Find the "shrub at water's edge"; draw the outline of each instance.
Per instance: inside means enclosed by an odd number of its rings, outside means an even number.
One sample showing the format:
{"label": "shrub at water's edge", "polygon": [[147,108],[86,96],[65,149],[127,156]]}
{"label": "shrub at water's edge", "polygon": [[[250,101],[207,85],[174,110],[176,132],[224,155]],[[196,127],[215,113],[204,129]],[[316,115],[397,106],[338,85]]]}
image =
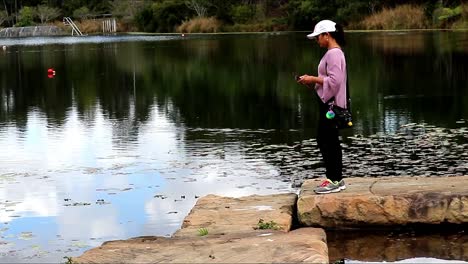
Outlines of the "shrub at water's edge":
{"label": "shrub at water's edge", "polygon": [[[465,3],[456,8],[452,11],[452,15],[456,18],[455,19],[455,20],[451,26],[452,29],[467,29],[468,27],[468,3]],[[457,18],[458,16],[458,19],[456,19]]]}
{"label": "shrub at water's edge", "polygon": [[385,8],[381,11],[370,16],[366,18],[360,23],[363,28],[369,30],[381,30],[386,29],[390,30],[409,29],[423,29],[428,27],[428,21],[426,17],[424,9],[422,6],[406,5],[402,5],[393,9],[389,9]]}
{"label": "shrub at water's edge", "polygon": [[215,33],[220,31],[221,23],[220,21],[213,17],[206,18],[204,17],[197,17],[188,21],[184,21],[181,25],[177,27],[177,32],[186,33]]}

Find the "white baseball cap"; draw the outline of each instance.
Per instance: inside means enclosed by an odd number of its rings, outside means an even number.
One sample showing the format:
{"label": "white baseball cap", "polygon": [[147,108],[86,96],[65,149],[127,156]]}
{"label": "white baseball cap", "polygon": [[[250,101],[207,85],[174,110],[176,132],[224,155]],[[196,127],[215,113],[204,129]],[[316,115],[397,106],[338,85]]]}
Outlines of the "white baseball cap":
{"label": "white baseball cap", "polygon": [[336,30],[336,26],[335,28],[336,23],[330,20],[322,20],[315,25],[314,30],[313,32],[307,35],[307,38],[312,39],[319,35],[323,33],[330,32],[335,32]]}

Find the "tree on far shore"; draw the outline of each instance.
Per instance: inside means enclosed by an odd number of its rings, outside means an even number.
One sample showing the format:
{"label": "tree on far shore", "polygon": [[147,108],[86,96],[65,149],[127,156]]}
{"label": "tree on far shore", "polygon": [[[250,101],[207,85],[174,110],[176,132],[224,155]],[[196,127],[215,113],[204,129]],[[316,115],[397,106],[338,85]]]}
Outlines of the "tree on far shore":
{"label": "tree on far shore", "polygon": [[10,17],[9,17],[8,13],[4,10],[0,10],[0,26],[6,21],[8,21]]}
{"label": "tree on far shore", "polygon": [[198,0],[189,0],[185,2],[185,3],[189,9],[190,9],[194,10],[197,14],[198,17],[206,17],[207,15],[208,7],[210,3],[208,1]]}
{"label": "tree on far shore", "polygon": [[45,24],[45,23],[54,19],[55,19],[61,15],[61,11],[57,8],[53,8],[46,5],[39,5],[36,9],[36,13],[38,18],[39,18],[41,24]]}

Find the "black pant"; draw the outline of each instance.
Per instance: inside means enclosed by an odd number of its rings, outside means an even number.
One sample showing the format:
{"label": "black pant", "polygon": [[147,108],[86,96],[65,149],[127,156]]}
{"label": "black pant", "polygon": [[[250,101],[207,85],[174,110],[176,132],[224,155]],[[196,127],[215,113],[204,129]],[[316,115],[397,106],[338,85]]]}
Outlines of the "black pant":
{"label": "black pant", "polygon": [[325,115],[328,110],[327,105],[320,102],[320,108],[319,112],[320,114],[318,126],[317,139],[318,146],[322,155],[325,164],[326,170],[326,177],[333,181],[342,181],[342,150],[341,145],[339,139],[339,135],[338,130],[334,124],[333,120],[327,119]]}

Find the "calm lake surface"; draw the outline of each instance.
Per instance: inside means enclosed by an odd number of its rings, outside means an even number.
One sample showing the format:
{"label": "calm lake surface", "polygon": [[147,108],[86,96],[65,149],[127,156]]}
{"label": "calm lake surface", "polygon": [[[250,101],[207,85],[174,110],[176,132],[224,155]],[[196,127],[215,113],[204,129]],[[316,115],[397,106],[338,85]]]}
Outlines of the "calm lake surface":
{"label": "calm lake surface", "polygon": [[[6,51],[0,51],[0,231],[0,262],[59,262],[66,256],[75,256],[106,241],[146,235],[169,236],[179,228],[184,218],[200,196],[212,193],[227,196],[296,192],[287,175],[281,172],[274,160],[274,154],[265,155],[261,148],[267,146],[290,146],[315,137],[317,104],[315,95],[293,81],[294,74],[316,73],[317,64],[324,51],[302,33],[259,34],[188,36],[129,36],[109,37],[0,39],[0,46],[7,46]],[[390,33],[348,33],[346,51],[356,128],[343,133],[344,137],[355,135],[393,134],[403,125],[414,123],[446,128],[465,126],[468,115],[468,32],[394,32]],[[48,77],[48,68],[55,70],[55,76]]]}

